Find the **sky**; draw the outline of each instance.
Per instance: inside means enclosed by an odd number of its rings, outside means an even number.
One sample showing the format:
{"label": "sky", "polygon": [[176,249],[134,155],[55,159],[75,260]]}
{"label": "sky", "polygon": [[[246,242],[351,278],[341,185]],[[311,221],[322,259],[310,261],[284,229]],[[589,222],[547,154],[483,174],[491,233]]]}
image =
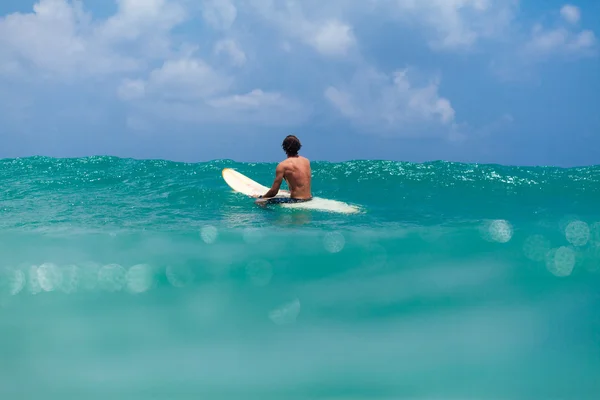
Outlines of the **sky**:
{"label": "sky", "polygon": [[600,1],[582,0],[571,3],[549,0],[128,0],[2,0],[0,10],[0,157],[113,155],[118,157],[155,158],[194,162],[226,158],[241,161],[276,161],[284,157],[280,144],[287,134],[297,134],[303,145],[301,153],[313,160],[387,159],[419,162],[435,160],[505,164],[574,166],[600,164]]}

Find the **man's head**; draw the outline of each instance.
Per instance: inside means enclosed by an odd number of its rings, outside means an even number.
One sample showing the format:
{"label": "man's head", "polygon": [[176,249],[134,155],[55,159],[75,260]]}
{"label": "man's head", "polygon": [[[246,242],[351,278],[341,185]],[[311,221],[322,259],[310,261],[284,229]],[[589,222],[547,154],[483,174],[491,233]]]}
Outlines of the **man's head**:
{"label": "man's head", "polygon": [[285,152],[287,156],[297,156],[298,152],[301,148],[302,147],[301,143],[297,137],[293,135],[288,135],[284,140],[282,144],[282,147]]}

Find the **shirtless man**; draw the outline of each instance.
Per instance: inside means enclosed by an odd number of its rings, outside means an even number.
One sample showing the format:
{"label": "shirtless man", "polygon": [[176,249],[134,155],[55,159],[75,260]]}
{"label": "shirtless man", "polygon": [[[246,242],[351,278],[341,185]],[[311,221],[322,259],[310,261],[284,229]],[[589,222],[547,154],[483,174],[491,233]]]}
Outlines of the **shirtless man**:
{"label": "shirtless man", "polygon": [[[304,157],[297,155],[302,145],[295,135],[288,135],[281,145],[288,158],[277,165],[276,169],[276,174],[275,179],[271,188],[266,194],[259,196],[257,202],[258,204],[273,203],[303,202],[312,200],[311,187],[311,172],[310,161]],[[280,189],[281,183],[285,179],[290,190],[290,197],[275,197]]]}

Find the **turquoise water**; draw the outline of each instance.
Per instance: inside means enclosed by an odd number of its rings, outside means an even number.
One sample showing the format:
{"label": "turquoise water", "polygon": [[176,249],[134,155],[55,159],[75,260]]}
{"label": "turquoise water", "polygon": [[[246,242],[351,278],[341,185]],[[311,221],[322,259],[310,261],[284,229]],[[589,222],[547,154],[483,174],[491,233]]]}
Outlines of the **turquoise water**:
{"label": "turquoise water", "polygon": [[600,167],[569,169],[474,165],[439,162],[420,164],[374,161],[314,164],[314,195],[359,205],[363,212],[354,215],[255,207],[251,200],[232,192],[221,179],[221,168],[232,167],[269,186],[275,164],[244,164],[227,161],[194,164],[109,158],[57,159],[39,158],[0,160],[2,188],[0,198],[0,399],[575,399],[600,399]]}

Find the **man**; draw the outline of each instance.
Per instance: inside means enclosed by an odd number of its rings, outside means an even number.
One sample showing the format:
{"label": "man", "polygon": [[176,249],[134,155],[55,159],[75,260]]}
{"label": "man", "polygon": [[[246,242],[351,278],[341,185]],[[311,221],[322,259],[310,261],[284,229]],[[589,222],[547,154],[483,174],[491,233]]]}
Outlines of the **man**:
{"label": "man", "polygon": [[[293,135],[288,135],[282,143],[282,147],[288,158],[277,165],[276,170],[276,174],[274,182],[270,190],[256,201],[259,204],[274,203],[303,202],[312,200],[311,189],[311,172],[310,161],[304,157],[298,155],[298,152],[302,146],[298,138]],[[290,197],[275,197],[280,189],[281,183],[285,179],[290,190]]]}

